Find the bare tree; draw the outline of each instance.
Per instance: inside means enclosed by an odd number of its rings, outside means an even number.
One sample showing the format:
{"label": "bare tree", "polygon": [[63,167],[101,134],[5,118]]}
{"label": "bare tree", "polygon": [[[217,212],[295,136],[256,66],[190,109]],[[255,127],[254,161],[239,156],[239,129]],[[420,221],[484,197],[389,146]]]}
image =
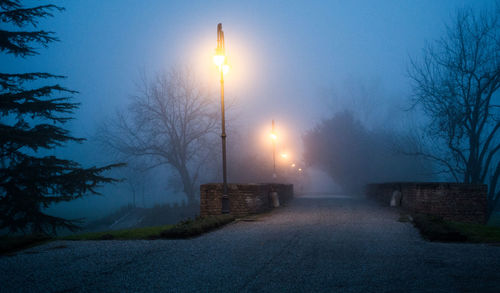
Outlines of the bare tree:
{"label": "bare tree", "polygon": [[425,131],[434,152],[422,151],[416,153],[437,161],[458,182],[474,184],[489,183],[489,206],[492,210],[499,200],[498,182],[500,174],[500,139],[499,135],[500,119],[498,90],[500,86],[500,49],[499,10],[485,11],[479,14],[469,9],[458,12],[453,25],[447,27],[447,35],[425,48],[422,61],[418,62],[413,60],[409,72],[413,85],[415,105],[419,105],[430,119]]}
{"label": "bare tree", "polygon": [[208,164],[213,153],[213,147],[214,135],[217,128],[216,107],[206,92],[202,90],[191,72],[186,69],[181,70],[173,70],[166,74],[159,75],[151,83],[145,79],[140,87],[140,94],[134,97],[127,112],[118,112],[114,120],[104,127],[103,142],[125,156],[142,157],[148,162],[150,168],[165,165],[172,167],[178,174],[189,204],[196,204],[197,190],[196,186],[199,178]]}

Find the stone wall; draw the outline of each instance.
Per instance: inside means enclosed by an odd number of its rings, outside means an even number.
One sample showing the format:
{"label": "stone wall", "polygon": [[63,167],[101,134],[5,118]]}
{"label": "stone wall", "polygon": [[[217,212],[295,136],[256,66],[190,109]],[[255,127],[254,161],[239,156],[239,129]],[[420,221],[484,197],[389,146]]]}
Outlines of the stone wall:
{"label": "stone wall", "polygon": [[[261,213],[272,209],[272,202],[270,198],[270,191],[275,190],[278,194],[281,205],[293,199],[293,184],[284,184],[270,183],[268,184],[228,184],[228,193],[230,205],[230,213],[236,217],[241,217],[253,214]],[[222,183],[209,183],[200,186],[200,216],[215,215],[221,214],[222,202]]]}
{"label": "stone wall", "polygon": [[477,223],[484,224],[487,220],[487,185],[477,185],[453,183],[408,183],[393,183],[371,184],[367,185],[366,190],[367,196],[376,200],[384,204],[389,205],[394,191],[399,190],[402,196],[400,204],[404,208],[412,212],[429,214],[439,216],[447,220],[454,221]]}

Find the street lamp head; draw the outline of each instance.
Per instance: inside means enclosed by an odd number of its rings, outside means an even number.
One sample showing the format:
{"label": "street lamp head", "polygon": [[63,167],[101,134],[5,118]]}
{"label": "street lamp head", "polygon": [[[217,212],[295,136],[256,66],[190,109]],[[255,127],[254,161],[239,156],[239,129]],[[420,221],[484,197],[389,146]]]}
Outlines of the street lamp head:
{"label": "street lamp head", "polygon": [[220,22],[217,27],[217,46],[215,50],[215,54],[213,58],[214,63],[219,67],[219,69],[223,70],[223,68],[222,68],[225,63],[226,59],[225,53],[224,34],[222,30],[222,25]]}
{"label": "street lamp head", "polygon": [[284,153],[282,153],[281,156],[283,159],[287,159],[288,158],[288,154]]}
{"label": "street lamp head", "polygon": [[293,168],[297,165],[294,163],[292,163],[291,166]]}
{"label": "street lamp head", "polygon": [[275,133],[271,133],[270,136],[271,139],[273,140],[277,140],[277,135]]}

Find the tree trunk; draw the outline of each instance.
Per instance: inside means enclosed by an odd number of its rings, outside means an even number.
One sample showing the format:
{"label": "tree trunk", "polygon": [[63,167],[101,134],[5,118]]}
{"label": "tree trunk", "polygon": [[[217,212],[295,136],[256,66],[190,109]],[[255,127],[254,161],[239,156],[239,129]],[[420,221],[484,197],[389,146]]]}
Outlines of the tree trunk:
{"label": "tree trunk", "polygon": [[183,186],[183,190],[187,198],[187,201],[188,205],[194,205],[197,203],[196,200],[196,194],[191,177],[187,168],[183,163],[178,169],[179,174],[181,177],[182,182]]}

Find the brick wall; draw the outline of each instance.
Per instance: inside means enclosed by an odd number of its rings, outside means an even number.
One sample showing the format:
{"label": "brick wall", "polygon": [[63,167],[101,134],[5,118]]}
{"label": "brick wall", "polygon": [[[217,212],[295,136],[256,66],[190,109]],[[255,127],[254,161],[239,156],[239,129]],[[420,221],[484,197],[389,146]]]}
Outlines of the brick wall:
{"label": "brick wall", "polygon": [[454,221],[477,223],[486,223],[487,219],[487,185],[477,185],[453,183],[430,182],[428,183],[393,183],[371,184],[367,185],[366,192],[367,196],[385,204],[389,205],[392,195],[395,190],[400,190],[402,195],[401,206],[406,209],[413,212],[429,214],[439,216],[447,220]]}
{"label": "brick wall", "polygon": [[[281,204],[288,202],[293,198],[293,184],[284,184],[270,183],[268,184],[228,184],[228,193],[230,205],[230,214],[238,217],[265,212],[272,208],[272,204],[269,193],[273,190],[277,191],[279,198]],[[215,215],[221,214],[222,190],[222,183],[209,183],[200,186],[200,216]]]}

